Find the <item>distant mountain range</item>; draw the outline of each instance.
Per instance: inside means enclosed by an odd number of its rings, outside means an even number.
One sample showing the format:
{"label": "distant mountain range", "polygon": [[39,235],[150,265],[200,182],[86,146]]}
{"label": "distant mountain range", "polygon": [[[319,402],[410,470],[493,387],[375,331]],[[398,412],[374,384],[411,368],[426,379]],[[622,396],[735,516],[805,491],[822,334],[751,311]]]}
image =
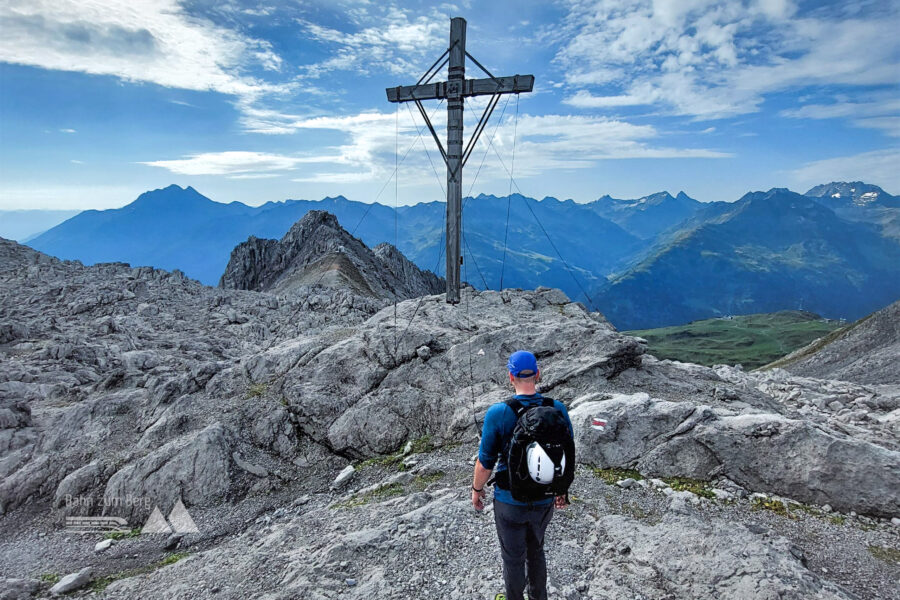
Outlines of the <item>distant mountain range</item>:
{"label": "distant mountain range", "polygon": [[637,329],[679,324],[716,315],[736,315],[778,311],[789,308],[809,310],[831,318],[855,319],[885,306],[900,297],[900,243],[883,236],[877,227],[869,223],[845,220],[814,198],[782,189],[751,193],[732,204],[709,207],[703,219],[694,220],[656,245],[644,260],[599,287],[595,299],[607,317],[620,328]]}
{"label": "distant mountain range", "polygon": [[[681,192],[674,196],[663,192],[633,200],[604,197],[582,204],[550,197],[538,200],[515,194],[508,198],[485,195],[464,199],[463,279],[481,288],[520,287],[552,286],[604,312],[619,329],[653,328],[716,316],[800,309],[813,311],[829,318],[855,319],[900,298],[900,199],[871,184],[852,182],[816,186],[803,196],[782,188],[748,194],[736,202],[700,203]],[[253,207],[238,202],[216,203],[193,189],[173,186],[145,193],[124,208],[102,211],[85,211],[33,239],[29,245],[46,253],[87,263],[120,261],[182,271],[206,284],[217,285],[234,247],[251,237],[279,239],[311,209],[334,213],[342,227],[371,247],[388,241],[420,267],[444,276],[443,239],[445,203],[433,202],[397,208],[351,201],[341,196],[316,201],[290,200]]]}
{"label": "distant mountain range", "polygon": [[[369,246],[395,242],[395,215],[397,224],[396,247],[419,266],[444,276],[443,241],[445,203],[423,203],[394,209],[385,205],[354,202],[340,196],[319,201],[291,200],[252,207],[236,202],[225,204],[215,202],[191,188],[173,186],[145,193],[132,203],[120,209],[84,212],[30,241],[31,247],[64,259],[77,259],[87,264],[116,261],[182,271],[208,285],[217,285],[233,248],[251,236],[279,239],[309,210],[325,210],[335,215],[342,226]],[[483,195],[465,200],[464,221],[464,277],[478,287],[498,288],[503,273],[503,287],[533,288],[540,285],[564,288],[570,295],[579,293],[572,276],[547,241],[546,231],[583,286],[599,283],[649,243],[596,213],[593,206],[548,198],[538,201],[515,194],[509,198]],[[503,243],[508,203],[511,215],[505,260]],[[590,251],[585,251],[585,241],[590,239]]]}

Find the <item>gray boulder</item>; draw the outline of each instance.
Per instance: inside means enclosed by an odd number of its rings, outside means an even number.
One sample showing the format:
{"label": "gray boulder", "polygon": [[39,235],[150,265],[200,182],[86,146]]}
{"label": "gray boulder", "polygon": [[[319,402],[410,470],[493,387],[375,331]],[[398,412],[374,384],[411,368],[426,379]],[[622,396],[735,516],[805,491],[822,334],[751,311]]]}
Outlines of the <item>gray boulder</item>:
{"label": "gray boulder", "polygon": [[78,589],[85,586],[90,582],[93,571],[91,567],[85,567],[76,573],[72,573],[65,576],[52,586],[50,590],[51,595],[56,596],[64,594]]}
{"label": "gray boulder", "polygon": [[[172,506],[179,498],[189,505],[206,504],[221,498],[229,488],[231,472],[231,452],[225,428],[219,423],[215,423],[198,432],[172,441],[142,458],[130,463],[110,477],[105,490],[105,501],[108,506],[115,506],[116,502],[123,503],[125,499],[147,498],[153,505]],[[118,514],[130,515],[139,511],[145,505],[129,506],[125,505]]]}
{"label": "gray boulder", "polygon": [[848,600],[854,597],[808,570],[789,541],[780,537],[760,536],[741,526],[709,522],[689,508],[684,512],[668,512],[659,524],[649,525],[621,516],[609,516],[599,519],[596,546],[606,547],[584,577],[589,583],[586,598],[616,598],[635,597],[634,591],[640,590],[640,598],[715,598],[721,600],[769,599],[800,600],[815,598],[822,600]]}
{"label": "gray boulder", "polygon": [[[707,480],[721,475],[749,489],[775,493],[806,502],[831,505],[840,510],[889,517],[900,514],[900,453],[869,443],[822,431],[806,422],[770,413],[737,413],[721,408],[651,399],[647,394],[617,396],[608,400],[580,404],[569,413],[576,431],[578,460],[604,468],[619,467],[636,468],[645,473],[658,476],[683,476]],[[592,417],[604,417],[608,424],[603,432],[591,427]]]}
{"label": "gray boulder", "polygon": [[0,578],[0,600],[26,600],[32,597],[38,590],[40,586],[39,582],[32,580],[17,578]]}

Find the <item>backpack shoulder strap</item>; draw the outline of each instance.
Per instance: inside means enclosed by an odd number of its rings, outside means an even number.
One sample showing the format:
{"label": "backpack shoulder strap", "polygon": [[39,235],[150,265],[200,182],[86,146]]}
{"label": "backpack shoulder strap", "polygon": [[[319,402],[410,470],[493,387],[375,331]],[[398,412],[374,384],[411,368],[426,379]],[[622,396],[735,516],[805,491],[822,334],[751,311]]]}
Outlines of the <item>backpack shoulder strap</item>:
{"label": "backpack shoulder strap", "polygon": [[513,410],[515,414],[517,419],[528,409],[517,399],[515,398],[510,398],[504,402]]}
{"label": "backpack shoulder strap", "polygon": [[555,402],[555,400],[551,398],[547,397],[543,397],[542,406],[547,407],[553,407]]}

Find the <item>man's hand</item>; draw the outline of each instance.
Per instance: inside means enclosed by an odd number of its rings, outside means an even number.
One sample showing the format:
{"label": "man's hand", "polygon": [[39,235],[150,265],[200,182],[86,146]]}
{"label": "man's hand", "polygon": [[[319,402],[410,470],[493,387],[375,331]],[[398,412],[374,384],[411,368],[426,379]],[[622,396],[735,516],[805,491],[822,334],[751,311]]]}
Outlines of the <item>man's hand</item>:
{"label": "man's hand", "polygon": [[483,499],[485,498],[486,494],[485,490],[482,488],[480,492],[472,490],[472,504],[476,511],[483,511],[484,507]]}
{"label": "man's hand", "polygon": [[559,510],[565,509],[568,504],[565,496],[556,496],[554,505],[556,509],[561,509]]}

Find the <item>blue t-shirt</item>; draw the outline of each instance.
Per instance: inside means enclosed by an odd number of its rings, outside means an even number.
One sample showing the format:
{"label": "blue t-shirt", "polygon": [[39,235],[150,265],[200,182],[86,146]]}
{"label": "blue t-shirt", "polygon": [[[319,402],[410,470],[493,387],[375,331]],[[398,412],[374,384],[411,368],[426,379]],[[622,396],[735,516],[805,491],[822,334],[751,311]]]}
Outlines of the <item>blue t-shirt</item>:
{"label": "blue t-shirt", "polygon": [[[500,455],[506,443],[511,437],[517,421],[515,411],[502,401],[491,406],[486,413],[478,455],[479,462],[485,469],[493,469],[496,464],[495,477],[505,476],[506,467],[506,457]],[[494,500],[508,504],[523,506],[530,504],[514,500],[509,490],[494,486]],[[515,395],[514,398],[520,400],[526,406],[539,404],[544,401],[540,393],[532,395]],[[566,407],[559,400],[554,400],[554,406],[564,414],[571,434],[573,430]],[[554,502],[552,498],[531,503],[533,505],[545,505]]]}

